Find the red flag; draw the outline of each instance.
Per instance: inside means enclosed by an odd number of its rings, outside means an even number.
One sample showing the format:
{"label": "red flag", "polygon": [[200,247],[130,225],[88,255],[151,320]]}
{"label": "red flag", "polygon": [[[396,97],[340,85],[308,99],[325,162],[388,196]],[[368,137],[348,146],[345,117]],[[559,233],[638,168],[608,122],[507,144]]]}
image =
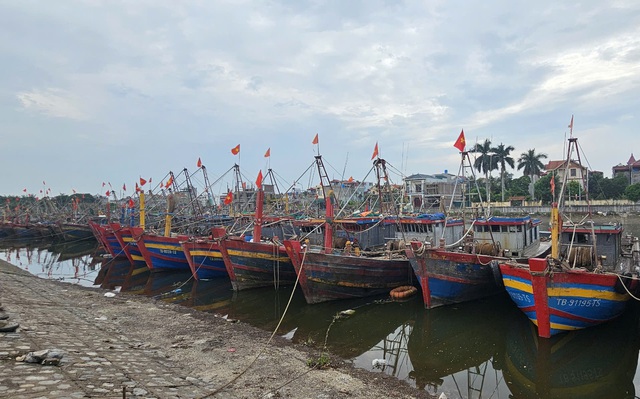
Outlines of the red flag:
{"label": "red flag", "polygon": [[570,123],[568,126],[568,127],[572,132],[573,124],[573,115],[572,115]]}
{"label": "red flag", "polygon": [[312,142],[313,145],[314,143],[314,145],[319,143],[319,141],[318,134],[316,134]]}
{"label": "red flag", "polygon": [[200,168],[202,165],[201,159],[199,156],[197,163],[197,167]]}
{"label": "red flag", "polygon": [[106,191],[106,193],[105,193],[108,198],[110,195],[110,191]]}
{"label": "red flag", "polygon": [[259,188],[263,187],[262,186],[262,182],[263,178],[262,171],[260,170],[256,180],[256,186]]}
{"label": "red flag", "polygon": [[373,153],[371,160],[375,159],[378,155],[379,154],[378,147],[378,142],[376,142]]}
{"label": "red flag", "polygon": [[139,182],[140,180],[140,186],[144,186],[147,182],[148,181],[140,177]]}
{"label": "red flag", "polygon": [[133,199],[130,198],[129,201],[128,206],[129,204],[129,208],[133,208],[135,207],[135,203],[134,203]]}
{"label": "red flag", "polygon": [[233,200],[233,195],[231,191],[228,191],[228,192],[224,199],[224,203],[225,205],[229,205]]}
{"label": "red flag", "polygon": [[137,182],[135,184],[135,190],[136,192],[140,192],[141,191],[139,186]]}
{"label": "red flag", "polygon": [[168,188],[172,185],[173,181],[173,176],[170,176],[170,177],[167,182],[165,186],[167,188]]}
{"label": "red flag", "polygon": [[270,148],[268,148],[268,149],[264,155],[264,157],[270,157]]}
{"label": "red flag", "polygon": [[237,145],[237,146],[231,149],[231,153],[234,155],[238,155],[240,151],[240,144]]}
{"label": "red flag", "polygon": [[466,142],[464,134],[464,131],[462,130],[458,138],[454,144],[454,147],[458,149],[460,152],[464,152],[465,146],[466,146]]}
{"label": "red flag", "polygon": [[553,174],[551,177],[550,183],[552,196],[555,196],[555,180]]}
{"label": "red flag", "polygon": [[152,179],[151,176],[148,180],[149,183],[152,183]]}
{"label": "red flag", "polygon": [[354,180],[352,176],[348,179],[348,182],[353,182]]}
{"label": "red flag", "polygon": [[25,192],[26,194],[27,190],[26,187],[25,189],[24,187],[23,192]]}
{"label": "red flag", "polygon": [[126,191],[126,183],[124,183],[123,186],[123,191]]}

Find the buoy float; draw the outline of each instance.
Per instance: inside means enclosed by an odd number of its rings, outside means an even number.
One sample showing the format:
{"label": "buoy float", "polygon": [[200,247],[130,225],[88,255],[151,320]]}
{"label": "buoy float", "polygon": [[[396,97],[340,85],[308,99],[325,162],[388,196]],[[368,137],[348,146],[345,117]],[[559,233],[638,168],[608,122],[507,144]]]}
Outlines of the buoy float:
{"label": "buoy float", "polygon": [[390,297],[393,299],[401,299],[409,297],[417,293],[417,288],[413,286],[399,286],[401,287],[397,287],[390,291]]}

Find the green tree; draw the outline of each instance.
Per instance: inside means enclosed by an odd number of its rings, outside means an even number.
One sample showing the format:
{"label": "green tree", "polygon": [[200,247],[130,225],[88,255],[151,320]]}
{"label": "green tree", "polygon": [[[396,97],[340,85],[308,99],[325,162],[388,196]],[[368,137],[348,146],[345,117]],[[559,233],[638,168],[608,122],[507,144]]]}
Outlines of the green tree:
{"label": "green tree", "polygon": [[555,178],[551,173],[542,177],[534,184],[535,194],[536,197],[547,203],[552,203],[551,186],[550,179],[554,177],[555,185],[555,191],[556,197],[560,192],[560,183],[556,176]]}
{"label": "green tree", "polygon": [[579,182],[577,181],[572,181],[568,182],[567,187],[564,194],[566,199],[569,200],[576,200],[580,198],[583,190]]}
{"label": "green tree", "polygon": [[640,183],[638,183],[627,186],[625,190],[625,194],[626,198],[632,201],[636,202],[640,200]]}
{"label": "green tree", "polygon": [[491,146],[491,141],[487,138],[483,144],[478,143],[469,151],[474,153],[479,154],[474,162],[474,168],[485,175],[485,189],[488,196],[487,201],[490,201],[490,179],[489,179],[491,171],[498,169],[497,158],[494,158],[493,149]]}
{"label": "green tree", "polygon": [[618,199],[622,197],[628,184],[628,178],[623,175],[618,175],[613,178],[614,179],[604,178],[601,183],[604,198],[609,199]]}
{"label": "green tree", "polygon": [[518,196],[531,197],[530,192],[530,185],[531,181],[529,176],[524,175],[516,179],[511,179],[508,183],[507,188],[508,186],[508,191],[510,196]]}
{"label": "green tree", "polygon": [[588,190],[590,199],[606,199],[603,189],[603,182],[605,178],[602,173],[589,172]]}
{"label": "green tree", "polygon": [[505,146],[502,142],[498,146],[492,149],[493,153],[493,157],[496,161],[496,165],[497,165],[500,171],[501,187],[501,201],[504,202],[505,198],[504,194],[505,188],[505,176],[506,166],[511,166],[509,167],[514,168],[514,159],[510,155],[511,151],[515,150],[513,146]]}
{"label": "green tree", "polygon": [[[529,149],[526,153],[522,153],[520,157],[517,162],[518,163],[517,170],[523,169],[523,174],[529,177],[531,182],[535,181],[534,180],[534,176],[539,176],[544,170],[544,165],[541,160],[547,158],[547,155],[543,153],[536,154],[535,149]],[[532,189],[531,195],[533,200],[535,199],[534,190]]]}

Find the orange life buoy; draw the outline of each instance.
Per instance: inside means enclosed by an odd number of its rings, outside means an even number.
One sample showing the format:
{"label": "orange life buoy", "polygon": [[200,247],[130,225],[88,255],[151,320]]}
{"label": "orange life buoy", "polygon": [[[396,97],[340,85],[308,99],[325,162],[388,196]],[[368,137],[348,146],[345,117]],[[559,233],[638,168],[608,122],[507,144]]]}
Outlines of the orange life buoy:
{"label": "orange life buoy", "polygon": [[406,298],[413,295],[417,293],[417,288],[413,286],[401,286],[393,289],[390,293],[391,298],[396,299],[401,299]]}

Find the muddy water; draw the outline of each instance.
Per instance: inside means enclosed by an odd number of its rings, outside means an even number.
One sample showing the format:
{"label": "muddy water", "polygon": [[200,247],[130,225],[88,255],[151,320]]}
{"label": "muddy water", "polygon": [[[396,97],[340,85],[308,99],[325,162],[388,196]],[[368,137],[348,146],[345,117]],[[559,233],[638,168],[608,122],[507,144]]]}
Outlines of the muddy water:
{"label": "muddy water", "polygon": [[[277,333],[298,344],[326,347],[332,355],[351,360],[357,367],[393,376],[419,389],[438,395],[443,392],[451,398],[633,398],[640,389],[640,375],[638,369],[640,305],[633,303],[621,318],[596,328],[559,335],[549,340],[538,339],[534,327],[505,295],[470,303],[425,311],[417,295],[404,302],[391,302],[384,297],[306,305],[301,292],[294,292],[288,312],[283,314],[291,294],[290,289],[260,289],[234,293],[227,278],[195,282],[188,273],[150,273],[146,268],[134,268],[126,262],[100,262],[94,248],[56,246],[45,242],[32,244],[13,243],[0,250],[0,257],[42,277],[150,296],[203,311],[213,312],[252,324],[267,331],[273,331],[282,317],[282,322]],[[627,230],[640,234],[640,222],[627,220]],[[340,312],[351,309],[356,311],[348,316],[341,316]]]}

